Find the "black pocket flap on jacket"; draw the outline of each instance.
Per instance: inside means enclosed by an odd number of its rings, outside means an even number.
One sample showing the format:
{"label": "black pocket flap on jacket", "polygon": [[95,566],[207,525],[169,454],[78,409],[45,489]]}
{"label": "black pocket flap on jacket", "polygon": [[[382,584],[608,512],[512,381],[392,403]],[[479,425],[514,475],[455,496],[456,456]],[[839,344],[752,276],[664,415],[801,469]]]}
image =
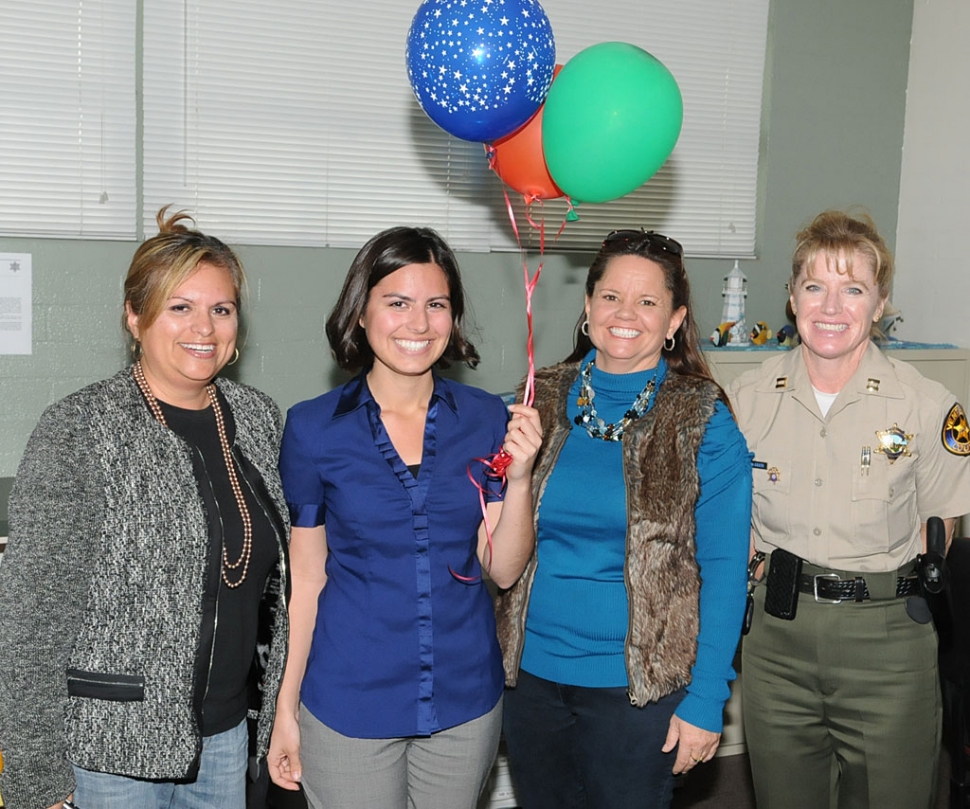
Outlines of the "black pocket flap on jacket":
{"label": "black pocket flap on jacket", "polygon": [[72,696],[113,701],[143,701],[145,680],[144,676],[113,673],[103,673],[91,672],[75,669],[67,669],[68,694]]}

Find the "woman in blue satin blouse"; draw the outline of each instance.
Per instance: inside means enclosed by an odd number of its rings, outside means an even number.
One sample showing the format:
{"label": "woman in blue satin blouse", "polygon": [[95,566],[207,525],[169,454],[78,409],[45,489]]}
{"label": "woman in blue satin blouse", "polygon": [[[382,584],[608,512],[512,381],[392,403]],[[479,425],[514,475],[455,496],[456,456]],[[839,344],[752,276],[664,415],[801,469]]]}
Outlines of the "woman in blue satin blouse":
{"label": "woman in blue satin blouse", "polygon": [[[490,596],[483,582],[483,571],[503,588],[519,577],[534,544],[530,474],[542,436],[536,411],[520,404],[506,408],[499,397],[436,375],[433,367],[455,361],[477,366],[478,354],[463,332],[463,292],[455,255],[431,229],[399,227],[377,234],[357,254],[327,325],[328,339],[340,368],[359,374],[341,387],[289,410],[281,455],[281,473],[294,527],[291,542],[291,640],[269,758],[271,776],[278,785],[294,790],[301,783],[310,807],[474,807],[490,769],[500,734],[503,673]],[[477,460],[503,449],[511,456],[504,490]]]}

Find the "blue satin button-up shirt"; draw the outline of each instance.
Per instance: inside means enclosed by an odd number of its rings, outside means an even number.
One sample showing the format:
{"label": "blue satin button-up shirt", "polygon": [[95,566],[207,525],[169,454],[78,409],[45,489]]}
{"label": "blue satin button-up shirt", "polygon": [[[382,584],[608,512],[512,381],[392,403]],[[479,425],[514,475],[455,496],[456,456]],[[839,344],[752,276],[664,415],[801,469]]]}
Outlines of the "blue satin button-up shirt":
{"label": "blue satin button-up shirt", "polygon": [[[430,734],[482,716],[495,706],[503,690],[503,671],[490,598],[477,557],[478,531],[482,518],[478,489],[468,478],[469,468],[486,491],[486,501],[500,499],[500,484],[486,478],[480,458],[498,452],[505,434],[509,412],[498,396],[436,376],[427,416],[421,465],[415,479],[392,446],[363,374],[337,389],[289,409],[279,462],[283,486],[295,528],[325,525],[328,548],[326,584],[320,596],[311,649],[300,700],[317,719],[343,735],[361,738],[388,738]],[[476,580],[471,583],[460,581],[451,571]]]}

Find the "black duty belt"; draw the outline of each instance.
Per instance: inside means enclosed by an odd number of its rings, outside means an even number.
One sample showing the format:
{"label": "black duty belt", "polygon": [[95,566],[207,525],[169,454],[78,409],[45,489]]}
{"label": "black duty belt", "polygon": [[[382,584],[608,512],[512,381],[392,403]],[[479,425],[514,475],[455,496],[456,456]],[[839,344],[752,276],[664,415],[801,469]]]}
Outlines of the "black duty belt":
{"label": "black duty belt", "polygon": [[[813,595],[817,603],[840,603],[844,601],[862,602],[870,599],[870,594],[864,577],[860,576],[844,579],[834,573],[806,574],[802,573],[799,579],[799,592]],[[919,579],[915,576],[896,578],[895,597],[906,597],[920,594]]]}

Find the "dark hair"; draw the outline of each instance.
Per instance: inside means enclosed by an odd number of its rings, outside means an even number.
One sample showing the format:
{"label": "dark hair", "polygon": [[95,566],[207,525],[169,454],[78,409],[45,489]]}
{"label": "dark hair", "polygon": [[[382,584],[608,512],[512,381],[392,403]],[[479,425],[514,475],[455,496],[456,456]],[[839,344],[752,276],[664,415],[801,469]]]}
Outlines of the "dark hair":
{"label": "dark hair", "polygon": [[[653,261],[663,270],[666,289],[671,292],[673,311],[685,306],[686,316],[674,336],[675,344],[672,350],[663,349],[662,355],[666,360],[671,371],[714,381],[702,351],[699,332],[693,315],[689,282],[683,262],[683,250],[679,243],[665,236],[653,232],[631,231],[616,231],[607,237],[589,268],[585,285],[586,297],[592,298],[597,284],[603,277],[611,261],[615,258],[628,255],[634,255]],[[578,362],[594,347],[589,337],[581,331],[586,318],[585,309],[581,312],[575,328],[573,352],[564,360],[568,362]]]}
{"label": "dark hair", "polygon": [[[147,329],[155,322],[174,290],[204,262],[224,269],[230,274],[238,308],[245,285],[245,276],[241,263],[233,250],[216,237],[208,236],[186,225],[195,223],[190,214],[181,210],[166,218],[169,206],[163,206],[156,216],[159,233],[143,242],[134,253],[124,284],[124,303],[139,319],[139,329]],[[123,329],[130,334],[126,311],[122,316]]]}
{"label": "dark hair", "polygon": [[473,369],[477,366],[480,358],[476,349],[466,338],[463,331],[464,295],[457,259],[451,249],[438,233],[430,228],[395,227],[380,232],[369,240],[356,255],[348,271],[341,293],[326,322],[326,332],[335,360],[342,370],[353,372],[369,368],[373,364],[374,355],[360,322],[367,305],[371,289],[392,273],[408,265],[434,263],[442,269],[448,281],[453,324],[449,343],[436,365],[447,367],[454,361],[463,362]]}

